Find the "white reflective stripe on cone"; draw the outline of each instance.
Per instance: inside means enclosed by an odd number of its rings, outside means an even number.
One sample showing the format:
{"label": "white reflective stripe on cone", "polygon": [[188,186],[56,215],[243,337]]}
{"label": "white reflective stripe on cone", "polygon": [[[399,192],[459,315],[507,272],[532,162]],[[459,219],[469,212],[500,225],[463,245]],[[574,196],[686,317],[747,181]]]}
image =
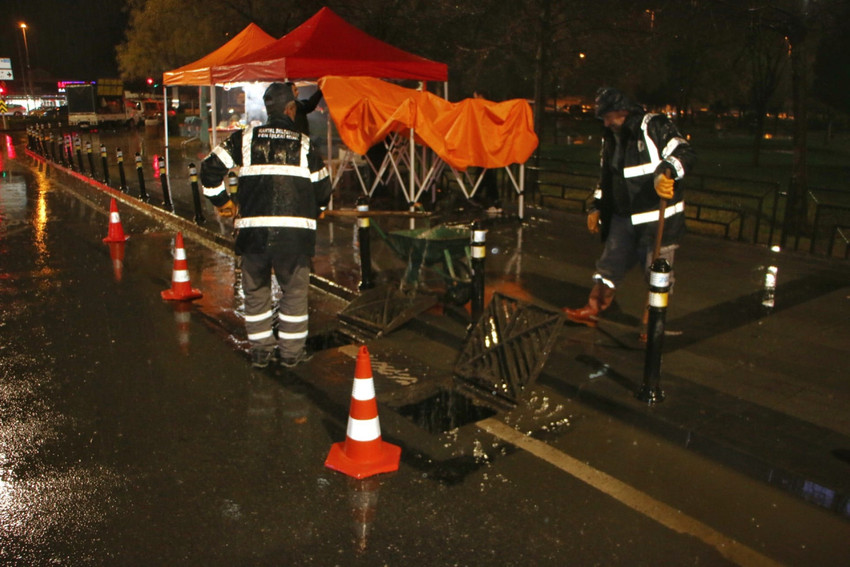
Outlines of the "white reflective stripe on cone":
{"label": "white reflective stripe on cone", "polygon": [[347,437],[352,440],[363,442],[373,441],[381,437],[379,419],[377,416],[371,419],[363,420],[349,418],[347,429]]}
{"label": "white reflective stripe on cone", "polygon": [[175,249],[174,258],[176,260],[186,260],[187,258],[185,251],[185,248],[177,248]]}
{"label": "white reflective stripe on cone", "polygon": [[120,222],[120,217],[118,212],[111,212],[110,215],[110,222],[114,224]]}
{"label": "white reflective stripe on cone", "polygon": [[359,401],[367,401],[375,398],[375,392],[373,378],[355,378],[352,390],[352,398]]}
{"label": "white reflective stripe on cone", "polygon": [[187,270],[173,270],[172,282],[189,282],[190,280],[189,275]]}

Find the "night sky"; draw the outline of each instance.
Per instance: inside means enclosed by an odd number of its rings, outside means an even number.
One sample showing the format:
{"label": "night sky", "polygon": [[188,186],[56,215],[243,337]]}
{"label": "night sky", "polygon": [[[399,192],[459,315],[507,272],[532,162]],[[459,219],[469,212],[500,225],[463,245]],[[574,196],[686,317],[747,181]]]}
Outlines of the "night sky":
{"label": "night sky", "polygon": [[22,71],[25,67],[25,51],[22,31],[19,24],[25,21],[30,63],[35,78],[44,74],[51,80],[91,80],[103,77],[118,77],[118,71],[115,59],[115,46],[123,41],[127,18],[123,0],[3,0],[0,13],[0,58],[11,58],[15,79],[11,87],[22,81]]}

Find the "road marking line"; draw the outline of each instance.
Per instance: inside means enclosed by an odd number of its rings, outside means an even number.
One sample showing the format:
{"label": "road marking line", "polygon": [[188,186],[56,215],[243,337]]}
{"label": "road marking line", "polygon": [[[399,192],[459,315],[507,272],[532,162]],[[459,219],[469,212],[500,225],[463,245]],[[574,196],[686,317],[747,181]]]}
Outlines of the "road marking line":
{"label": "road marking line", "polygon": [[612,497],[632,509],[677,532],[694,536],[718,550],[723,556],[739,565],[749,567],[775,567],[781,564],[734,540],[718,532],[705,524],[601,471],[590,466],[554,448],[543,442],[529,437],[492,417],[475,423],[479,428],[538,457],[596,489]]}

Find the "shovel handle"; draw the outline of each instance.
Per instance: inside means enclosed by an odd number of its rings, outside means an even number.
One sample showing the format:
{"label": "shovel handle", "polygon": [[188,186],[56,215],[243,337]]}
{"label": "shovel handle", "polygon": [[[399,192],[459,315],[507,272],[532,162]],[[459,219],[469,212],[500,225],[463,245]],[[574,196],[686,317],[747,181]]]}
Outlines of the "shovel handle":
{"label": "shovel handle", "polygon": [[[656,236],[652,259],[652,263],[659,257],[663,234],[665,218],[665,211],[667,204],[667,200],[661,197],[659,205],[659,216]],[[663,174],[670,179],[671,175],[669,168],[665,168]]]}

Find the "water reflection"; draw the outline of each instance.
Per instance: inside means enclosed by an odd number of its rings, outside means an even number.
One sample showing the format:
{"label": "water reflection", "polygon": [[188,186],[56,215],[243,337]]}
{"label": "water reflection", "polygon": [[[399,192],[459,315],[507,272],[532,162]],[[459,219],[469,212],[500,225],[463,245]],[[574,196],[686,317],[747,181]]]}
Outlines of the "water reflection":
{"label": "water reflection", "polygon": [[[9,159],[13,160],[17,158],[16,150],[13,143],[12,138],[9,134],[5,134],[5,142],[6,152]],[[2,159],[2,155],[0,155],[0,169],[4,169]]]}
{"label": "water reflection", "polygon": [[194,305],[190,302],[184,301],[172,302],[177,336],[177,341],[180,352],[184,355],[189,355],[190,337],[190,330],[191,312]]}
{"label": "water reflection", "polygon": [[370,534],[377,512],[377,507],[381,481],[374,477],[363,479],[348,478],[348,498],[352,520],[351,524],[355,540],[355,550],[358,554],[366,551]]}
{"label": "water reflection", "polygon": [[108,244],[113,271],[113,276],[116,282],[121,282],[123,275],[123,266],[126,242],[113,242]]}
{"label": "water reflection", "polygon": [[36,202],[35,213],[33,218],[34,238],[37,254],[36,263],[39,268],[46,271],[41,275],[49,275],[51,271],[47,267],[47,261],[49,258],[49,252],[46,244],[47,232],[48,209],[47,202],[47,194],[51,189],[49,180],[43,172],[38,172],[35,174],[36,186]]}

